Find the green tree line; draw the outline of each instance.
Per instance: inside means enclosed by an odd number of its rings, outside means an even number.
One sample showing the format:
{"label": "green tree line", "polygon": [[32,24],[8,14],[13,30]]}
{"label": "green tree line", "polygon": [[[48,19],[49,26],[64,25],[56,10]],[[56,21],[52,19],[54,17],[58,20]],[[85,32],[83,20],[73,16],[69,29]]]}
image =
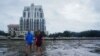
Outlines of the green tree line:
{"label": "green tree line", "polygon": [[98,30],[87,30],[89,31],[76,32],[67,31],[56,33],[50,34],[49,37],[100,37],[100,31]]}
{"label": "green tree line", "polygon": [[3,32],[5,31],[1,31],[0,29],[0,36],[8,36],[10,34]]}

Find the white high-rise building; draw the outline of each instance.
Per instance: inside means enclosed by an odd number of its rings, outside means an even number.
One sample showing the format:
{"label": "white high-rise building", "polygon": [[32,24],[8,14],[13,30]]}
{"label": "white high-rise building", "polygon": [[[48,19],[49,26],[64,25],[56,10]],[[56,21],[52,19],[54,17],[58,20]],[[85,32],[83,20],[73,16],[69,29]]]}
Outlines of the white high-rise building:
{"label": "white high-rise building", "polygon": [[31,4],[31,6],[28,6],[24,7],[23,14],[23,15],[20,19],[20,27],[21,35],[25,34],[28,30],[32,31],[32,32],[40,30],[40,31],[45,32],[46,30],[45,22],[44,15],[42,7],[43,6]]}

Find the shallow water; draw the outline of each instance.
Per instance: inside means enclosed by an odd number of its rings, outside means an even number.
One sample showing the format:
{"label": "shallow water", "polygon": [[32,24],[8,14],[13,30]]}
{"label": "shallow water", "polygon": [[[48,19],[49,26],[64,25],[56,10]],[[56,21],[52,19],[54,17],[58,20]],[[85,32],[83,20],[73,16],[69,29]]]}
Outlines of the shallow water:
{"label": "shallow water", "polygon": [[[56,40],[54,41],[49,40],[45,41],[45,42],[43,46],[42,45],[43,49],[43,53],[42,51],[43,55],[41,56],[100,56],[100,50],[99,52],[95,52],[95,49],[100,49],[100,40]],[[9,40],[7,41],[0,41],[0,56],[25,56],[25,42],[23,41],[13,41]],[[33,49],[33,50],[30,55],[31,56],[38,56],[36,54],[38,53]]]}

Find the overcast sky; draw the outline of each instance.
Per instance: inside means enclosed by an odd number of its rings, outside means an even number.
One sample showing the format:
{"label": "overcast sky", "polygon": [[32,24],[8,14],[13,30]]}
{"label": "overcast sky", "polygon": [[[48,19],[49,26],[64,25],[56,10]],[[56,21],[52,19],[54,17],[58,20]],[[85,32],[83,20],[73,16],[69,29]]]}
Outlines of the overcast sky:
{"label": "overcast sky", "polygon": [[33,3],[36,5],[42,5],[45,17],[46,23],[46,27],[48,32],[49,30],[49,33],[59,32],[63,32],[65,30],[78,32],[88,30],[100,30],[100,0],[0,0],[0,30],[3,30],[7,32],[8,28],[7,30],[7,25],[10,24],[19,24],[19,20],[22,15],[22,12],[24,8],[24,6],[30,6],[32,2]]}

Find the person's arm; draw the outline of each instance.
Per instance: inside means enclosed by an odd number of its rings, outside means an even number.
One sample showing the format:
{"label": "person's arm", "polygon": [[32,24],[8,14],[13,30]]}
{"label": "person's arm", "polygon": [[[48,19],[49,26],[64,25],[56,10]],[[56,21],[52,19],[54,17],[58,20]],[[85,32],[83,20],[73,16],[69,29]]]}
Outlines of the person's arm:
{"label": "person's arm", "polygon": [[24,40],[28,39],[27,38],[27,34],[25,34],[25,36]]}
{"label": "person's arm", "polygon": [[34,34],[33,35],[33,41],[35,45],[36,39],[36,38]]}

